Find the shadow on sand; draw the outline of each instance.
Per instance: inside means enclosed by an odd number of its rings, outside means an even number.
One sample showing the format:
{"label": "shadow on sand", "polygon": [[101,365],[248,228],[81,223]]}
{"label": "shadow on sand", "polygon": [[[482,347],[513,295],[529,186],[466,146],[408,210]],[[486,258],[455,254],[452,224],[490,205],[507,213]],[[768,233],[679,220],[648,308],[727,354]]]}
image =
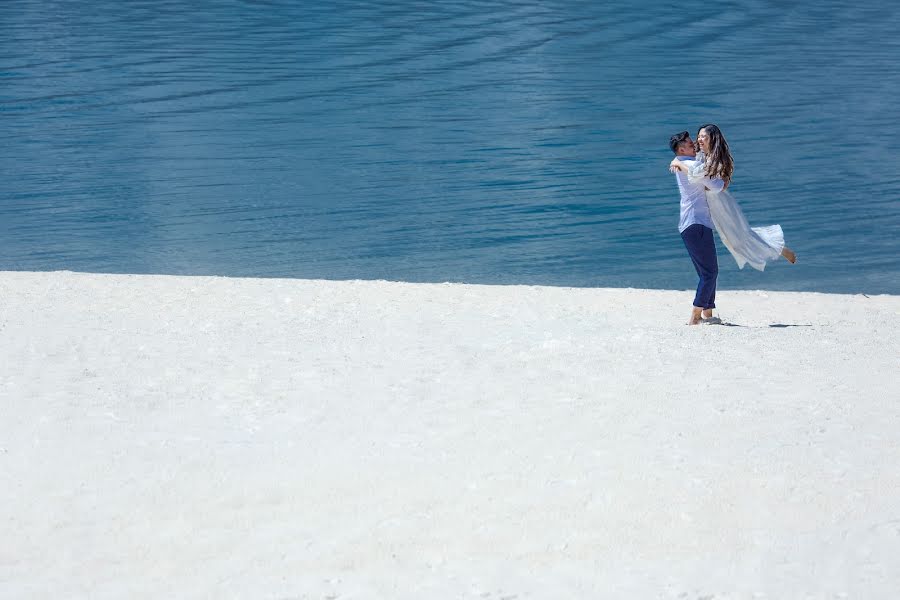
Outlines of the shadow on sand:
{"label": "shadow on sand", "polygon": [[[773,328],[779,328],[802,327],[812,327],[812,324],[783,324],[780,323],[776,324],[771,324],[766,327]],[[732,327],[755,328],[748,326],[729,322],[723,321],[721,323],[711,324],[709,325],[715,325],[727,327]]]}

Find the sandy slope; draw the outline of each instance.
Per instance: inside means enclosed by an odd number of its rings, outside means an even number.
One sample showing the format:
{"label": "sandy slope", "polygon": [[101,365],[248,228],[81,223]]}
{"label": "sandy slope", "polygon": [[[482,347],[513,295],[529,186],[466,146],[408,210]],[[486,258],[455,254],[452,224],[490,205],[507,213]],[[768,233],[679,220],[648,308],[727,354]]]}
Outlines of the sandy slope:
{"label": "sandy slope", "polygon": [[691,292],[0,272],[0,598],[251,598],[255,599],[632,598],[895,598],[900,578],[900,297],[719,291],[720,314],[731,326],[685,327]]}

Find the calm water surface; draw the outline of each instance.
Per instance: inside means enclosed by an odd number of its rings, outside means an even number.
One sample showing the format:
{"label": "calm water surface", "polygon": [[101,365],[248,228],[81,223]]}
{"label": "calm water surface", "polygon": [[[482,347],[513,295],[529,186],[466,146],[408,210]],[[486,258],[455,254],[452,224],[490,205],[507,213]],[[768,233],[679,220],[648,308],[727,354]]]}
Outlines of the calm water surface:
{"label": "calm water surface", "polygon": [[779,261],[764,273],[738,269],[720,243],[720,287],[900,294],[900,25],[899,4],[740,2],[690,6],[635,1],[615,7],[599,2],[205,1],[3,0],[0,23],[0,270],[44,270],[315,278],[691,288],[697,281],[677,231],[679,193],[668,169],[668,135],[709,121],[718,123],[729,138],[738,169],[731,189],[754,224],[780,223],[801,260],[795,267]]}

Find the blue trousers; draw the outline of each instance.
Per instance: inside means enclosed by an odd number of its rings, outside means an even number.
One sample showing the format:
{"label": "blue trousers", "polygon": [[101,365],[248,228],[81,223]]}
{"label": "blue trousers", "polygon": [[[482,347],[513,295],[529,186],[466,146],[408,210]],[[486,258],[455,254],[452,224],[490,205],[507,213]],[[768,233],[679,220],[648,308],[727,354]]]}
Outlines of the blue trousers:
{"label": "blue trousers", "polygon": [[718,267],[716,248],[712,229],[700,224],[693,224],[684,230],[681,235],[699,277],[700,278],[693,305],[705,309],[715,308],[715,296]]}

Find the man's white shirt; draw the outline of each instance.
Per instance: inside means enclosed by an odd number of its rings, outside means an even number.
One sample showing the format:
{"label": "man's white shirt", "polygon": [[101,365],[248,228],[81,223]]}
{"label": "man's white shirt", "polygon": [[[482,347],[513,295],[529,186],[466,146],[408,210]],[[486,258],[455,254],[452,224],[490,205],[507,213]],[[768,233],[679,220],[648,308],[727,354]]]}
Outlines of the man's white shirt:
{"label": "man's white shirt", "polygon": [[[679,233],[683,231],[693,224],[700,224],[715,230],[710,214],[705,192],[705,186],[702,181],[692,182],[683,171],[679,170],[675,173],[681,197],[680,210]],[[677,156],[680,161],[693,161],[693,157]]]}

